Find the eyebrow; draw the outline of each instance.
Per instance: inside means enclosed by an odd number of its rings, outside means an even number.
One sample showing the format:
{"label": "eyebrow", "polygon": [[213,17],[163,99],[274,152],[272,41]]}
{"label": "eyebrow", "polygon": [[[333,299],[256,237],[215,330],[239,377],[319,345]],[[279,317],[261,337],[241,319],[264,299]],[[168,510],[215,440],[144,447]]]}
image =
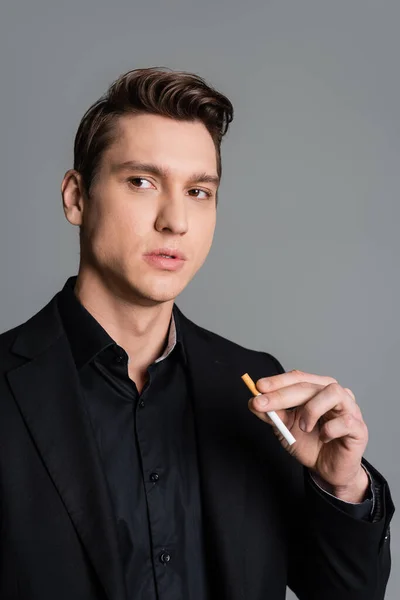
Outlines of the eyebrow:
{"label": "eyebrow", "polygon": [[[112,172],[131,171],[139,171],[149,173],[164,178],[168,178],[169,170],[152,163],[145,163],[137,161],[124,161],[126,162],[114,164],[111,168]],[[187,181],[188,184],[203,183],[210,183],[218,186],[220,182],[220,178],[215,175],[208,174],[204,172],[192,174]]]}

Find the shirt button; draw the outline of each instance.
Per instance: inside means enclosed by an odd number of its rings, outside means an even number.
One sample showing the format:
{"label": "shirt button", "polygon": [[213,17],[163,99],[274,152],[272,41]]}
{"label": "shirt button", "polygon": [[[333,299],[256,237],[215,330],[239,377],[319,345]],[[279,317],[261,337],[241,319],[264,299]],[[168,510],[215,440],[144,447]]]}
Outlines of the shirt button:
{"label": "shirt button", "polygon": [[139,407],[142,408],[146,407],[145,406],[145,403],[142,399],[139,403]]}
{"label": "shirt button", "polygon": [[161,563],[166,564],[171,560],[171,557],[169,553],[165,552],[164,552],[160,555],[160,559]]}
{"label": "shirt button", "polygon": [[152,473],[150,476],[150,480],[153,482],[155,482],[159,480],[159,476],[158,473]]}

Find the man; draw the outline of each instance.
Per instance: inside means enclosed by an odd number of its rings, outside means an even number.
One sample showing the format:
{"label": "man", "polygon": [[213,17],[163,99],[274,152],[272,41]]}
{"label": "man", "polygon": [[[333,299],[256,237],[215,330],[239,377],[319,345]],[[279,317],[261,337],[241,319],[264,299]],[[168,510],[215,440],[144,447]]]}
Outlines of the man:
{"label": "man", "polygon": [[[383,598],[390,570],[389,525],[394,509],[386,481],[363,457],[368,433],[354,394],[333,378],[294,371],[287,374],[273,355],[244,348],[192,323],[174,302],[207,258],[214,232],[221,170],[220,145],[234,114],[230,101],[195,75],[162,69],[138,69],[121,76],[83,117],[76,136],[74,169],[67,171],[62,184],[63,207],[68,222],[80,228],[80,270],[36,316],[0,337],[2,374],[0,392],[1,555],[0,592],[1,599],[56,600],[283,600],[287,584],[303,600],[375,600]],[[276,410],[297,441],[290,447],[268,419],[267,411]],[[250,399],[240,375],[250,373],[262,395]]]}

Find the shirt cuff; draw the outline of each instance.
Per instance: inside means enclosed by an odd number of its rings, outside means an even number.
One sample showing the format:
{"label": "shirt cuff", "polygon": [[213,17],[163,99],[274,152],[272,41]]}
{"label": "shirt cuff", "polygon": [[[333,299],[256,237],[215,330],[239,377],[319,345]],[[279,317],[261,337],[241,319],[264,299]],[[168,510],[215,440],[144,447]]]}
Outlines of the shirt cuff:
{"label": "shirt cuff", "polygon": [[367,493],[367,497],[362,503],[354,503],[343,500],[340,499],[323,489],[317,482],[310,471],[308,471],[310,481],[313,486],[318,489],[319,493],[325,496],[330,503],[349,515],[357,519],[372,521],[376,501],[375,496],[375,491],[373,483],[373,479],[367,468],[363,464],[362,466],[368,475],[370,484]]}

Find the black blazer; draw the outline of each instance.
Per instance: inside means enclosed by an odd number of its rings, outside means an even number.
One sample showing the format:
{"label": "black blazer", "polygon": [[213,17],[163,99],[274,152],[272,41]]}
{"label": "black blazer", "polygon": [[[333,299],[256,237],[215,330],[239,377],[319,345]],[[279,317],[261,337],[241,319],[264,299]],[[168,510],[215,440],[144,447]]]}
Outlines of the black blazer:
{"label": "black blazer", "polygon": [[[385,505],[384,518],[376,524],[354,519],[333,506],[308,483],[301,466],[281,446],[269,426],[250,413],[247,404],[251,394],[240,378],[245,371],[254,379],[283,372],[280,363],[269,354],[246,349],[194,324],[179,311],[187,354],[196,422],[207,551],[213,585],[210,597],[220,600],[283,600],[287,583],[302,600],[376,600],[383,598],[390,566],[388,529],[393,507],[386,481],[368,464],[369,469],[382,482]],[[92,432],[81,402],[76,369],[54,298],[42,310],[28,321],[0,336],[0,599],[5,600],[127,600],[119,557],[115,525],[106,481]]]}

